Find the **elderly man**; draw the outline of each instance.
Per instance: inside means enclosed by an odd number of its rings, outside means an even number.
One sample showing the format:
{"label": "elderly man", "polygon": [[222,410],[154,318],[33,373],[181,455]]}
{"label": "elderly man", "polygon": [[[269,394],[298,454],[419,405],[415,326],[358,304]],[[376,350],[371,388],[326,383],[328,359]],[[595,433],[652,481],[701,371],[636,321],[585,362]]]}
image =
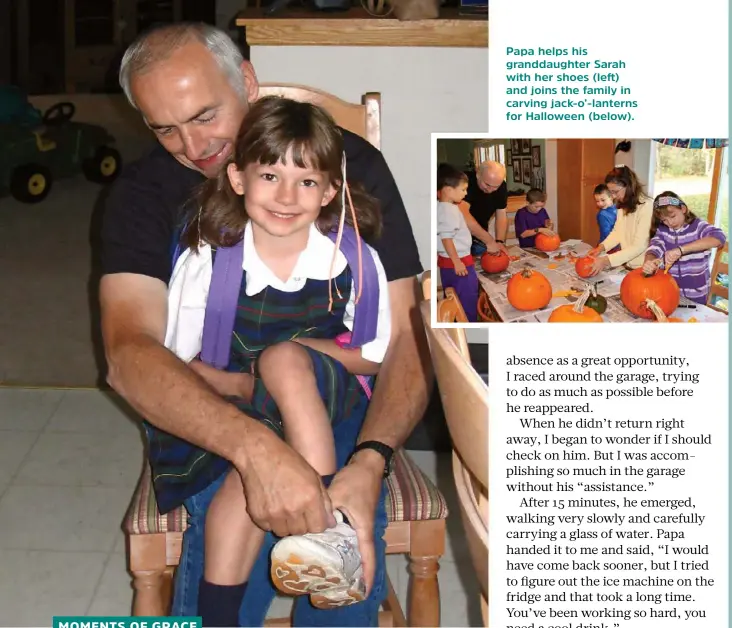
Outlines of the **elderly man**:
{"label": "elderly man", "polygon": [[120,68],[120,86],[160,143],[152,152],[127,168],[116,183],[107,202],[103,231],[104,273],[100,288],[103,332],[111,385],[144,417],[152,451],[170,457],[180,468],[179,480],[190,520],[175,584],[174,615],[196,615],[199,583],[202,577],[205,512],[223,477],[212,472],[211,459],[228,461],[241,475],[250,515],[261,529],[272,531],[252,572],[239,615],[241,625],[261,625],[275,592],[269,579],[268,554],[277,535],[318,533],[335,524],[333,510],[344,511],[357,533],[368,594],[367,601],[333,610],[317,610],[298,597],[294,619],[295,625],[322,626],[377,625],[378,606],[385,597],[384,476],[389,471],[393,450],[402,444],[424,413],[431,381],[428,352],[417,308],[418,288],[415,276],[421,271],[417,248],[399,192],[381,153],[361,138],[343,130],[349,174],[381,202],[384,227],[377,248],[387,274],[392,311],[392,339],[363,425],[347,420],[333,427],[340,470],[327,490],[316,472],[288,445],[260,423],[244,415],[215,392],[195,370],[178,359],[163,346],[167,317],[167,294],[174,234],[202,181],[215,176],[232,153],[234,140],[250,103],[258,98],[258,81],[253,68],[226,34],[207,25],[177,24],[146,34],[128,48]]}
{"label": "elderly man", "polygon": [[[470,206],[470,213],[481,228],[487,230],[491,219],[495,214],[496,218],[495,241],[505,248],[505,243],[508,227],[506,212],[508,193],[505,179],[506,171],[503,165],[494,161],[485,161],[476,167],[475,173],[469,173],[468,191],[465,200]],[[480,244],[480,240],[474,237],[474,244]]]}

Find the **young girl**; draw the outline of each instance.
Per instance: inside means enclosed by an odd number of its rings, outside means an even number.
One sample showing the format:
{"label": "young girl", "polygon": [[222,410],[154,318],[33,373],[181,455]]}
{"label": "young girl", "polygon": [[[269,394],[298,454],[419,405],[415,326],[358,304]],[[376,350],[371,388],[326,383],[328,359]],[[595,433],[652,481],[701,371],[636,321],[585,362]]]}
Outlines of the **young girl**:
{"label": "young girl", "polygon": [[711,249],[724,246],[727,238],[722,230],[696,217],[677,194],[667,190],[655,198],[653,205],[654,215],[660,223],[646,253],[643,267],[644,273],[651,274],[662,264],[676,280],[683,296],[700,304],[706,304],[710,287],[710,263]]}
{"label": "young girl", "polygon": [[[231,162],[218,178],[205,184],[199,213],[183,233],[188,249],[177,262],[170,285],[171,303],[166,345],[186,361],[201,348],[203,314],[210,284],[213,298],[212,255],[224,255],[225,248],[243,243],[242,277],[227,371],[250,374],[235,380],[200,363],[191,366],[246,414],[261,421],[286,439],[322,477],[326,487],[337,469],[331,424],[364,411],[369,386],[356,376],[376,375],[387,348],[391,331],[386,275],[375,251],[357,236],[377,237],[381,224],[375,200],[346,185],[342,135],[327,113],[313,105],[270,96],[253,104],[242,125]],[[247,581],[265,534],[249,518],[240,475],[232,468],[226,476],[206,515],[204,576],[199,589],[199,610],[204,626],[235,626]],[[310,594],[312,603],[323,609],[363,600],[365,589],[355,532],[336,512],[337,526],[323,533],[283,538],[272,551],[272,576],[278,588],[291,594]],[[349,348],[349,331],[355,336],[359,316],[369,316],[371,330],[359,348]],[[343,244],[349,236],[358,246],[358,263],[350,263]],[[346,195],[352,208],[344,224]],[[371,308],[359,313],[359,297]]]}
{"label": "young girl", "polygon": [[535,188],[531,188],[526,195],[527,205],[519,209],[516,214],[514,225],[519,242],[520,248],[527,248],[534,247],[536,237],[540,232],[549,235],[553,233],[553,224],[545,208],[546,200],[546,195],[542,190]]}

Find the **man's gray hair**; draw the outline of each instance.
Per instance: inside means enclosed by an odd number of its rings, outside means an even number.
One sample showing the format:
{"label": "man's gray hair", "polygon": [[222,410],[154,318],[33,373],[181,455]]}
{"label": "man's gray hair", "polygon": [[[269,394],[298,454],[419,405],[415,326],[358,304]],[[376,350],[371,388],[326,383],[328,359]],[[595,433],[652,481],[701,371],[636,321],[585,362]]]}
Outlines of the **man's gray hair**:
{"label": "man's gray hair", "polygon": [[133,107],[138,108],[131,93],[131,82],[133,77],[148,70],[157,63],[167,58],[184,45],[192,41],[196,41],[204,45],[213,55],[222,71],[226,74],[231,85],[242,97],[246,99],[246,87],[241,69],[244,58],[237,45],[226,32],[213,26],[202,23],[179,23],[158,28],[144,34],[137,38],[127,49],[121,61],[119,73],[119,83],[128,100]]}

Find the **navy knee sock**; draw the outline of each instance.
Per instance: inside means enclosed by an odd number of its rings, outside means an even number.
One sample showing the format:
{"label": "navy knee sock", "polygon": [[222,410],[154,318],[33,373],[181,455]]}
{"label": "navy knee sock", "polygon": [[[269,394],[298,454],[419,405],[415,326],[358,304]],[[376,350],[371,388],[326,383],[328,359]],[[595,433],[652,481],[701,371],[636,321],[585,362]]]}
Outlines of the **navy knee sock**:
{"label": "navy knee sock", "polygon": [[199,586],[198,605],[198,613],[202,618],[202,627],[239,627],[239,612],[247,584],[246,582],[238,585],[218,585],[207,582],[202,578]]}

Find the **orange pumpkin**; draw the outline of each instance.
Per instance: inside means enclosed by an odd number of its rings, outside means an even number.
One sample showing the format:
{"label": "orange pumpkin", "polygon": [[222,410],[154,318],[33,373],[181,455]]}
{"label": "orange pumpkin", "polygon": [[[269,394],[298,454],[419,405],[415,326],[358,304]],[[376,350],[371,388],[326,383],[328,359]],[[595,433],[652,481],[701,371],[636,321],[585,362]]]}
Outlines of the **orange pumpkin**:
{"label": "orange pumpkin", "polygon": [[573,304],[562,305],[554,309],[547,322],[578,322],[582,323],[587,322],[604,322],[600,314],[590,307],[585,306],[578,312]]}
{"label": "orange pumpkin", "polygon": [[510,304],[517,310],[526,311],[537,310],[546,306],[550,301],[552,297],[552,288],[550,283],[546,277],[540,272],[529,269],[525,269],[511,276],[507,284],[507,298]]}
{"label": "orange pumpkin", "polygon": [[558,249],[561,242],[560,238],[558,234],[548,235],[540,233],[535,236],[535,248],[541,251],[550,252]]}
{"label": "orange pumpkin", "polygon": [[625,307],[636,316],[651,320],[656,318],[646,301],[652,300],[667,317],[678,307],[680,298],[680,291],[677,283],[672,276],[662,271],[658,271],[650,276],[646,277],[641,267],[630,272],[623,280],[620,287],[620,298]]}
{"label": "orange pumpkin", "polygon": [[481,267],[484,272],[489,273],[499,273],[504,271],[508,268],[510,261],[509,257],[503,250],[497,255],[493,255],[487,252],[481,256]]}
{"label": "orange pumpkin", "polygon": [[589,278],[592,274],[592,269],[595,259],[591,257],[587,256],[586,257],[582,257],[576,260],[575,265],[575,269],[578,276],[582,278]]}

